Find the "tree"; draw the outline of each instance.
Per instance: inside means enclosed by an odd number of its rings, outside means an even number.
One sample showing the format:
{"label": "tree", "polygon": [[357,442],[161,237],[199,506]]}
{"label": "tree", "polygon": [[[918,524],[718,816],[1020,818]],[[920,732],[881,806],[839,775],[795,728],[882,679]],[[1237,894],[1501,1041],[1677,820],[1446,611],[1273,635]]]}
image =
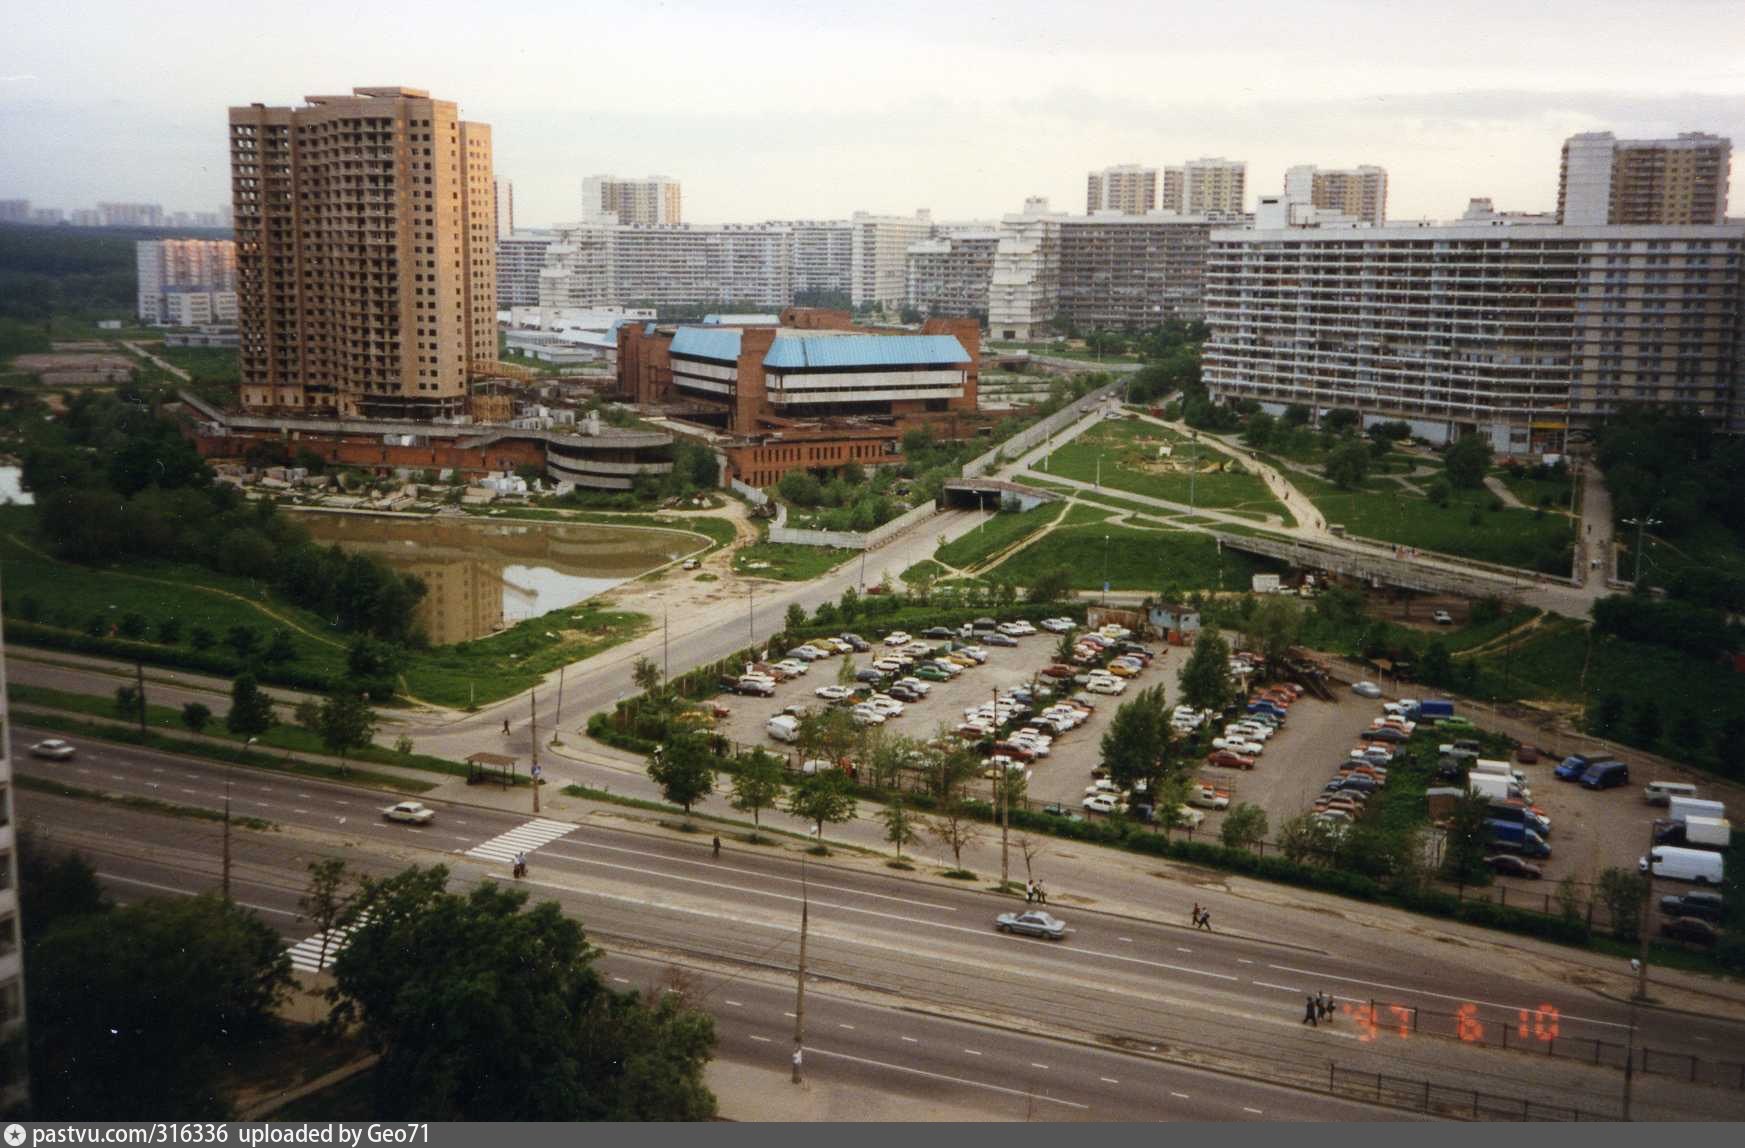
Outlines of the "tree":
{"label": "tree", "polygon": [[823,828],[826,823],[837,824],[853,819],[857,813],[857,803],[852,793],[849,779],[841,770],[831,769],[820,771],[806,778],[790,790],[787,809],[790,814],[814,822],[819,843],[819,848],[823,848]]}
{"label": "tree", "polygon": [[143,721],[146,702],[144,694],[137,687],[124,685],[115,689],[115,707],[118,716],[129,721]]}
{"label": "tree", "polygon": [[1332,434],[1342,434],[1355,430],[1360,421],[1360,415],[1356,410],[1348,408],[1337,408],[1327,412],[1321,419],[1321,425],[1324,430]]}
{"label": "tree", "polygon": [[712,792],[716,774],[716,759],[709,746],[707,737],[695,731],[670,737],[662,752],[658,752],[649,759],[648,771],[650,778],[659,785],[666,800],[683,807],[687,819],[695,803]]}
{"label": "tree", "polygon": [[1073,581],[1072,571],[1067,567],[1061,566],[1049,570],[1038,576],[1036,580],[1029,588],[1026,595],[1028,601],[1034,603],[1045,603],[1063,600],[1071,593]]}
{"label": "tree", "polygon": [[161,644],[170,645],[177,644],[180,640],[182,629],[182,623],[180,619],[172,616],[159,621],[157,628],[157,639]]}
{"label": "tree", "polygon": [[203,651],[212,647],[217,642],[210,628],[200,625],[196,625],[190,628],[190,645],[197,651]]}
{"label": "tree", "polygon": [[226,635],[225,642],[235,653],[238,658],[246,661],[259,645],[259,633],[251,627],[239,625],[231,627]]}
{"label": "tree", "polygon": [[839,663],[836,678],[837,684],[846,687],[852,687],[856,682],[857,667],[854,657],[845,655]]}
{"label": "tree", "polygon": [[941,804],[936,815],[928,821],[928,835],[952,851],[954,871],[963,872],[961,857],[962,850],[980,838],[981,830],[977,822],[972,819],[963,803],[954,799]]}
{"label": "tree", "polygon": [[1465,435],[1447,449],[1444,456],[1444,467],[1448,481],[1457,489],[1477,489],[1483,486],[1483,482],[1491,461],[1491,450],[1479,435]]}
{"label": "tree", "polygon": [[95,870],[81,854],[54,848],[50,842],[41,839],[27,826],[18,828],[16,838],[21,924],[26,945],[31,945],[61,920],[107,911],[112,907]]}
{"label": "tree", "polygon": [[366,882],[359,903],[361,922],[334,960],[333,1026],[357,1025],[381,1058],[373,1077],[376,1118],[510,1121],[697,1120],[713,1117],[716,1103],[702,1079],[714,1042],[713,1021],[670,993],[650,1002],[637,993],[612,993],[594,965],[600,952],[588,943],[581,925],[549,900],[528,909],[526,893],[484,880],[464,896],[446,891],[448,870],[435,866]]}
{"label": "tree", "polygon": [[1266,659],[1269,667],[1275,670],[1283,663],[1292,647],[1296,644],[1301,623],[1301,612],[1286,599],[1279,597],[1267,597],[1256,605],[1243,627],[1251,646],[1261,652]]}
{"label": "tree", "polygon": [[1625,698],[1617,693],[1608,693],[1600,697],[1597,705],[1589,711],[1589,730],[1597,736],[1604,737],[1614,736],[1620,732],[1626,708]]}
{"label": "tree", "polygon": [[1261,412],[1250,416],[1244,429],[1244,439],[1247,445],[1256,450],[1266,450],[1273,442],[1278,422],[1271,415]]}
{"label": "tree", "polygon": [[885,839],[896,847],[897,858],[901,861],[904,845],[914,845],[921,838],[914,825],[915,819],[899,800],[894,800],[881,811],[879,816],[885,827]]}
{"label": "tree", "polygon": [[632,668],[632,676],[634,685],[645,694],[653,697],[660,689],[663,678],[660,665],[646,656],[636,658]]}
{"label": "tree", "polygon": [[1447,507],[1452,497],[1452,487],[1446,478],[1436,477],[1426,487],[1426,497],[1434,505],[1440,507]]}
{"label": "tree", "polygon": [[1341,489],[1354,489],[1362,486],[1368,476],[1371,460],[1370,452],[1360,441],[1351,440],[1334,447],[1326,456],[1324,467],[1327,478]]}
{"label": "tree", "polygon": [[1288,819],[1281,825],[1278,835],[1278,842],[1286,859],[1296,864],[1324,863],[1332,857],[1335,833],[1325,821],[1304,812]]}
{"label": "tree", "polygon": [[1265,839],[1269,827],[1265,812],[1259,806],[1245,802],[1235,806],[1228,811],[1220,828],[1220,839],[1225,846],[1232,848],[1248,848]]}
{"label": "tree", "polygon": [[290,631],[284,628],[280,628],[275,631],[272,639],[263,656],[266,661],[273,664],[283,664],[296,660],[296,649]]}
{"label": "tree", "polygon": [[268,1029],[291,984],[291,964],[279,934],[248,910],[209,894],[191,898],[146,900],[127,907],[61,919],[31,946],[31,974],[27,981],[33,1115],[40,1119],[96,1121],[160,1119],[168,1112],[183,1120],[226,1119],[230,1106],[220,1085],[228,1050]]}
{"label": "tree", "polygon": [[1056,662],[1070,665],[1077,649],[1077,640],[1071,632],[1062,633],[1058,641],[1054,656]]}
{"label": "tree", "polygon": [[839,607],[841,615],[845,623],[852,623],[859,614],[861,609],[861,596],[855,587],[851,586],[843,591],[839,601]]}
{"label": "tree", "polygon": [[181,709],[181,720],[185,727],[197,735],[202,733],[211,720],[213,715],[211,709],[203,703],[197,702],[188,702]]}
{"label": "tree", "polygon": [[1630,725],[1630,742],[1644,748],[1652,748],[1659,740],[1662,725],[1659,706],[1653,697],[1645,697],[1635,706]]}
{"label": "tree", "polygon": [[1423,681],[1431,685],[1444,686],[1451,684],[1453,667],[1451,656],[1444,641],[1439,637],[1429,643],[1419,663],[1418,672]]}
{"label": "tree", "polygon": [[268,731],[275,723],[274,704],[271,698],[259,689],[257,681],[252,674],[244,673],[234,679],[231,698],[231,706],[225,720],[226,728],[233,734],[243,737],[256,737]]}
{"label": "tree", "polygon": [[1597,884],[1599,896],[1607,907],[1614,937],[1621,941],[1629,942],[1638,939],[1648,881],[1647,876],[1632,869],[1609,867],[1601,872]]}
{"label": "tree", "polygon": [[740,759],[729,799],[730,806],[741,813],[750,812],[754,819],[754,839],[760,827],[761,809],[774,808],[782,792],[784,774],[780,760],[759,748]]}
{"label": "tree", "polygon": [[801,632],[807,623],[807,614],[805,609],[797,603],[793,603],[788,606],[785,615],[785,623],[784,628],[790,643],[797,641]]}
{"label": "tree", "polygon": [[1490,848],[1491,833],[1487,823],[1490,799],[1480,794],[1469,794],[1457,802],[1449,818],[1445,833],[1443,867],[1447,877],[1463,884],[1488,883],[1490,872],[1483,861]]}
{"label": "tree", "polygon": [[316,730],[327,750],[339,756],[344,767],[347,751],[370,744],[377,729],[377,715],[360,688],[354,683],[342,683],[320,706]]}
{"label": "tree", "polygon": [[1193,708],[1220,711],[1228,704],[1232,691],[1229,670],[1230,647],[1215,627],[1206,625],[1199,633],[1192,653],[1181,671],[1180,685],[1183,701]]}
{"label": "tree", "polygon": [[1142,691],[1119,706],[1099,745],[1102,766],[1116,784],[1128,789],[1141,780],[1149,782],[1156,777],[1168,747],[1169,717],[1163,686],[1157,685]]}
{"label": "tree", "polygon": [[337,858],[314,860],[308,865],[309,883],[298,902],[300,917],[314,924],[321,939],[317,968],[325,970],[332,931],[353,924],[360,889],[355,887],[348,891],[346,887],[350,877],[345,861]]}
{"label": "tree", "polygon": [[123,615],[117,625],[117,632],[121,637],[132,640],[139,640],[145,637],[148,630],[147,620],[141,615],[135,612],[130,612]]}
{"label": "tree", "polygon": [[1293,403],[1286,407],[1283,417],[1284,422],[1291,427],[1304,427],[1310,422],[1311,416],[1310,409],[1305,404]]}

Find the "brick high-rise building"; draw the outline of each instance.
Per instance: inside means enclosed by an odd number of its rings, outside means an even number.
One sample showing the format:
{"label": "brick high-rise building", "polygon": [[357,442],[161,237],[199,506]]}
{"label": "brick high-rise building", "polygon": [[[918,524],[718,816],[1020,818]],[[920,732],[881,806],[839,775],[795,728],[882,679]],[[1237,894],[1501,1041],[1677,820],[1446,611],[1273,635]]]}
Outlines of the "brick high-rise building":
{"label": "brick high-rise building", "polygon": [[1726,219],[1731,151],[1731,140],[1703,133],[1681,133],[1676,139],[1618,140],[1609,132],[1572,135],[1563,145],[1558,190],[1558,219],[1566,224],[1696,225],[1725,223]]}
{"label": "brick high-rise building", "polygon": [[1133,165],[1120,165],[1089,173],[1087,181],[1087,215],[1103,211],[1114,211],[1131,215],[1140,215],[1154,210],[1158,204],[1158,172],[1156,168]]}
{"label": "brick high-rise building", "polygon": [[405,87],[364,87],[344,96],[312,96],[299,108],[253,105],[229,109],[240,326],[241,401],[246,408],[424,420],[465,414],[474,366],[496,361],[495,215],[490,128],[460,120],[456,104]]}
{"label": "brick high-rise building", "polygon": [[683,222],[681,184],[668,176],[653,175],[640,179],[626,179],[611,175],[598,175],[585,178],[583,186],[583,219],[589,222],[605,222],[610,215],[621,225],[675,225]]}

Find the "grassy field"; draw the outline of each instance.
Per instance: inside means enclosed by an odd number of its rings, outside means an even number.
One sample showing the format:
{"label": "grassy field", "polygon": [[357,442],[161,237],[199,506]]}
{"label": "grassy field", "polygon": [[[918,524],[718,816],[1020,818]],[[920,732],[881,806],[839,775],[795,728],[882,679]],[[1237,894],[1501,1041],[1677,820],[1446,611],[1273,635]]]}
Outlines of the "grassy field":
{"label": "grassy field", "polygon": [[907,568],[901,575],[903,581],[908,582],[912,576],[930,577],[936,580],[950,574],[951,570],[932,559],[926,559]]}
{"label": "grassy field", "polygon": [[[828,572],[859,553],[855,550],[760,542],[739,549],[734,555],[734,571],[743,575],[789,581],[806,581]],[[756,562],[767,563],[767,567],[753,568],[750,564]]]}
{"label": "grassy field", "polygon": [[634,512],[574,511],[533,507],[517,507],[496,511],[484,508],[463,508],[471,515],[496,521],[525,520],[562,523],[590,523],[602,525],[647,527],[701,534],[717,549],[734,542],[736,530],[732,520],[710,516],[666,516]]}
{"label": "grassy field", "polygon": [[1089,363],[1136,363],[1141,360],[1136,354],[1105,354],[1100,357],[1081,347],[1075,347],[1049,342],[991,342],[986,345],[996,350],[1024,350],[1036,355],[1042,355],[1079,360]]}
{"label": "grassy field", "polygon": [[[1569,520],[1560,516],[1510,508],[1489,510],[1493,497],[1487,490],[1456,492],[1446,507],[1438,507],[1424,498],[1409,494],[1395,482],[1371,480],[1361,489],[1345,491],[1325,481],[1293,473],[1291,482],[1317,505],[1329,525],[1342,524],[1351,535],[1477,559],[1481,561],[1528,568],[1556,565],[1549,560],[1573,539]],[[1569,574],[1566,563],[1560,568],[1545,572]]]}
{"label": "grassy field", "polygon": [[[1072,506],[1062,521],[1062,526],[1080,526],[1098,524],[1105,522],[1117,513],[1116,509],[1084,503],[1077,503]],[[1157,513],[1146,508],[1136,508],[1145,513]]]}
{"label": "grassy field", "polygon": [[1059,518],[1066,504],[1061,502],[1041,504],[1026,512],[1001,512],[990,517],[965,534],[936,551],[937,559],[946,565],[961,569],[970,568],[1021,539],[1034,534]]}
{"label": "grassy field", "polygon": [[1211,509],[1251,509],[1283,514],[1285,509],[1271,495],[1260,478],[1244,469],[1239,461],[1203,443],[1186,449],[1190,459],[1196,449],[1208,464],[1222,460],[1225,469],[1192,475],[1180,471],[1160,469],[1168,463],[1157,458],[1158,446],[1169,444],[1178,460],[1184,456],[1179,434],[1144,422],[1105,422],[1053,451],[1048,472],[1083,482],[1097,481],[1100,457],[1102,487],[1187,504]]}
{"label": "grassy field", "polygon": [[1026,586],[1053,569],[1064,567],[1071,572],[1075,589],[1100,589],[1103,583],[1106,557],[1108,580],[1112,589],[1156,591],[1169,593],[1199,589],[1246,589],[1253,573],[1276,570],[1276,566],[1260,558],[1233,551],[1220,552],[1213,538],[1195,532],[1140,529],[1096,524],[1081,526],[1060,526],[999,564],[990,574]]}
{"label": "grassy field", "polygon": [[1572,484],[1570,480],[1536,479],[1518,475],[1508,467],[1494,468],[1492,474],[1499,478],[1507,489],[1529,507],[1537,507],[1543,504],[1550,510],[1568,511],[1570,507]]}

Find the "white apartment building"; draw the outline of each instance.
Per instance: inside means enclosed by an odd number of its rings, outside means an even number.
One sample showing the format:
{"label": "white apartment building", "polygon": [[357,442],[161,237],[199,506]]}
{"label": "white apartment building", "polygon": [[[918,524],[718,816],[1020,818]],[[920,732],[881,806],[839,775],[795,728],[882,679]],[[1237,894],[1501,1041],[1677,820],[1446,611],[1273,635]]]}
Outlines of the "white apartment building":
{"label": "white apartment building", "polygon": [[1003,217],[989,284],[988,327],[991,339],[1025,341],[1040,337],[1055,316],[1060,282],[1060,227],[1065,214],[1050,212],[1046,198],[1030,198],[1022,212]]}
{"label": "white apartment building", "polygon": [[1196,320],[1202,317],[1202,291],[1209,237],[1213,229],[1228,226],[1228,221],[1207,216],[1155,212],[1144,216],[1104,215],[1066,218],[1059,223],[1059,268],[1055,307],[1056,323],[1084,331],[1113,329],[1142,330],[1173,320]]}
{"label": "white apartment building", "polygon": [[538,304],[542,307],[597,308],[607,306],[675,307],[702,304],[748,303],[771,308],[785,307],[792,298],[791,233],[785,228],[767,225],[669,226],[637,226],[602,223],[578,223],[558,227],[540,275]]}
{"label": "white apartment building", "polygon": [[907,305],[928,315],[987,318],[992,270],[1002,232],[991,227],[960,230],[912,245],[907,256]]}
{"label": "white apartment building", "polygon": [[[538,305],[540,277],[545,265],[547,250],[555,240],[555,233],[548,231],[500,232],[496,246],[497,301],[499,308]],[[501,197],[505,189],[499,186],[498,215],[501,220],[504,201]]]}
{"label": "white apartment building", "polygon": [[888,308],[902,307],[907,293],[907,257],[909,246],[932,237],[935,231],[929,210],[920,209],[912,217],[875,215],[856,211],[851,220],[851,301],[854,306],[878,304]]}
{"label": "white apartment building", "polygon": [[1503,454],[1562,451],[1568,427],[1594,423],[1640,402],[1676,406],[1734,431],[1745,430],[1741,353],[1745,303],[1745,226],[1561,226],[1488,220],[1444,225],[1346,229],[1217,230],[1212,234],[1204,297],[1211,336],[1204,354],[1204,379],[1217,400],[1254,399],[1275,412],[1290,404],[1358,410],[1366,423],[1399,418],[1432,442],[1478,432]]}
{"label": "white apartment building", "polygon": [[654,175],[639,179],[628,179],[610,175],[585,177],[582,196],[583,222],[615,222],[627,225],[675,225],[683,223],[681,182],[666,176]]}
{"label": "white apartment building", "polygon": [[236,322],[236,245],[230,240],[169,239],[140,241],[136,244],[137,296],[137,317],[144,323],[156,325],[190,326]]}
{"label": "white apartment building", "polygon": [[[495,217],[496,237],[499,242],[515,233],[514,214],[514,198],[512,181],[506,177],[494,176]],[[503,301],[500,294],[499,301],[500,306]]]}
{"label": "white apartment building", "polygon": [[1156,209],[1158,205],[1158,172],[1156,168],[1131,164],[1111,167],[1090,173],[1087,180],[1087,215],[1105,211],[1114,211],[1126,214],[1144,214]]}
{"label": "white apartment building", "polygon": [[771,221],[767,226],[787,229],[791,236],[791,256],[794,302],[804,305],[816,305],[827,302],[845,306],[850,299],[853,274],[853,225],[845,220],[832,221]]}

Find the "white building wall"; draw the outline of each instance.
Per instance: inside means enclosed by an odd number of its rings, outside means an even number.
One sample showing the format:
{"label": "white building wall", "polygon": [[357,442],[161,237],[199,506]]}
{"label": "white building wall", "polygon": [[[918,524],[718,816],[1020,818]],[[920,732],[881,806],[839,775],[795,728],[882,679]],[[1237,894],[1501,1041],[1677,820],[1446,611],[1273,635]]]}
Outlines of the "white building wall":
{"label": "white building wall", "polygon": [[878,216],[856,211],[852,219],[851,274],[851,301],[856,306],[878,304],[888,308],[901,307],[907,295],[907,253],[910,246],[932,237],[935,229],[929,211],[922,209],[914,217]]}
{"label": "white building wall", "polygon": [[1572,137],[1566,143],[1568,160],[1562,223],[1569,225],[1606,225],[1610,218],[1611,185],[1617,141],[1610,133],[1583,133]]}

